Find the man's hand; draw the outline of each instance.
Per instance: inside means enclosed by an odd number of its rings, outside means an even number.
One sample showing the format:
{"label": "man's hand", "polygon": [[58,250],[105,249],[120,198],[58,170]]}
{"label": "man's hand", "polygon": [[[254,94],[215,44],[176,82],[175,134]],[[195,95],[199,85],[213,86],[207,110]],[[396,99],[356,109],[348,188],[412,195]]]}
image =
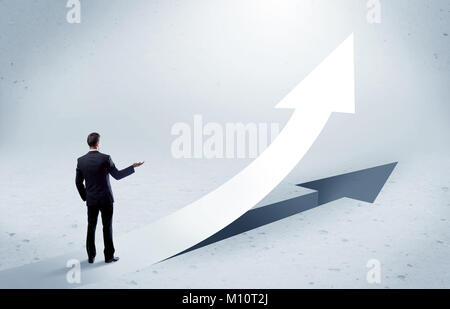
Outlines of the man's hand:
{"label": "man's hand", "polygon": [[143,162],[139,162],[133,163],[133,167],[135,168],[140,166],[144,164],[144,160]]}

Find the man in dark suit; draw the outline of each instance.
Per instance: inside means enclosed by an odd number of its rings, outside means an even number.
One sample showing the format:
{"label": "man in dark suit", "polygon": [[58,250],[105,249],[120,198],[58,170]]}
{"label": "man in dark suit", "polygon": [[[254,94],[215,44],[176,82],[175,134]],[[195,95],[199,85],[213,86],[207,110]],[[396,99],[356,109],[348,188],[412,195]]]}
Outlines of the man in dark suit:
{"label": "man in dark suit", "polygon": [[109,179],[109,175],[119,180],[134,173],[136,167],[141,166],[144,162],[135,163],[128,167],[122,170],[118,170],[109,156],[98,151],[100,136],[98,133],[91,133],[86,140],[91,150],[86,154],[78,159],[76,171],[76,186],[83,201],[87,202],[88,224],[86,246],[89,263],[93,263],[96,255],[95,240],[95,233],[98,215],[101,212],[102,223],[103,227],[104,255],[106,263],[116,262],[120,259],[114,256],[115,249],[114,248],[112,234],[112,226],[113,206],[114,200]]}

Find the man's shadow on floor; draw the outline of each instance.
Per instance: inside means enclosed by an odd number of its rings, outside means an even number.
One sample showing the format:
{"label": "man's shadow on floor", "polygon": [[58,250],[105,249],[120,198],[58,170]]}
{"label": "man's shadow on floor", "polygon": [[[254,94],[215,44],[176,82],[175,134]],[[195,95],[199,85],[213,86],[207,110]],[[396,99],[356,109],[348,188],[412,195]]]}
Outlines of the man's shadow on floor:
{"label": "man's shadow on floor", "polygon": [[[100,260],[95,262],[93,264],[89,264],[88,259],[81,261],[80,264],[81,272],[86,271],[103,267],[107,266],[110,264],[104,262],[104,260]],[[73,266],[71,267],[65,267],[56,269],[49,272],[49,276],[54,277],[65,276],[72,268],[73,270]]]}

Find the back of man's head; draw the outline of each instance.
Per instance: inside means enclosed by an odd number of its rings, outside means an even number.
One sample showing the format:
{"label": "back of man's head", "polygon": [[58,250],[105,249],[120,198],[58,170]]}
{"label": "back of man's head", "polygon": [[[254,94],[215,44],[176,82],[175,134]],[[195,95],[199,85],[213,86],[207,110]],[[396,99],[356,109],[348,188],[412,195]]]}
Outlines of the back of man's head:
{"label": "back of man's head", "polygon": [[94,132],[94,133],[89,134],[87,138],[87,143],[89,146],[89,147],[93,148],[97,147],[98,143],[100,139],[100,134]]}

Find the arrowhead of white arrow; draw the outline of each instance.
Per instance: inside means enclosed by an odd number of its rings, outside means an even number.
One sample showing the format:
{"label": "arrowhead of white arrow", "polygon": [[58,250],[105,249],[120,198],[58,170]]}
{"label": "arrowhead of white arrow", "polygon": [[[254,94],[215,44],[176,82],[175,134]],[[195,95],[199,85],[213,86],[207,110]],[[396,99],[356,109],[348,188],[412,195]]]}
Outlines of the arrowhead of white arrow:
{"label": "arrowhead of white arrow", "polygon": [[302,109],[322,109],[331,112],[354,113],[355,109],[354,54],[354,41],[353,34],[352,34],[342,43],[300,83],[285,97],[274,107],[279,108],[297,108],[302,107]]}

